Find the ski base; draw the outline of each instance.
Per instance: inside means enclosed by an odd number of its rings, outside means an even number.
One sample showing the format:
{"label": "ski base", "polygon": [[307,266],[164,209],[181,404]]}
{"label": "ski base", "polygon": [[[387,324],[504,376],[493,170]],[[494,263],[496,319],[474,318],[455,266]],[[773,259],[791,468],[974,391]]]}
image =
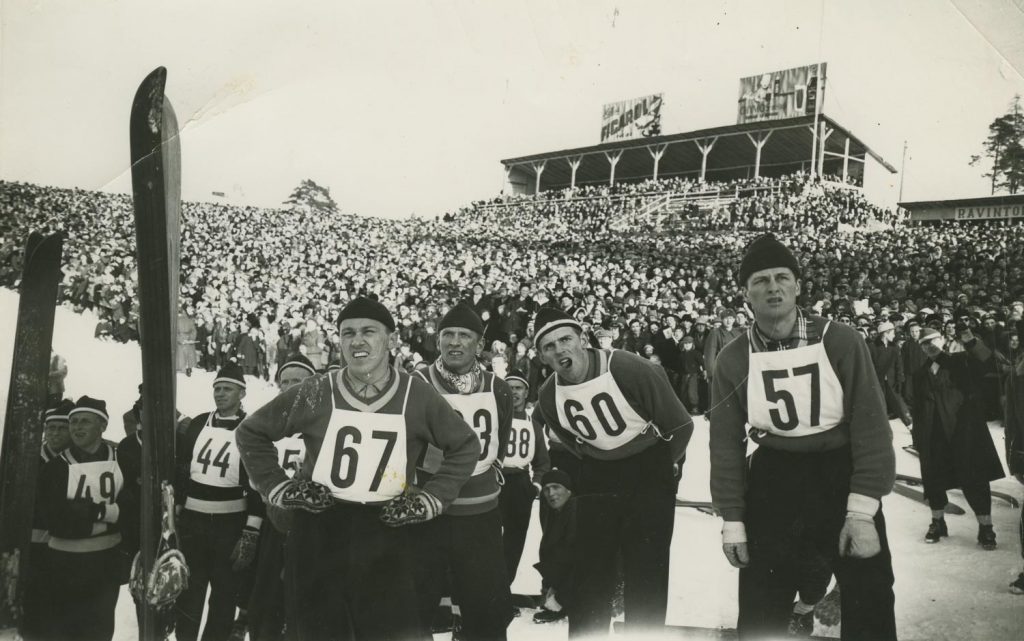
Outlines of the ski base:
{"label": "ski base", "polygon": [[[666,625],[662,634],[657,637],[661,639],[696,639],[737,640],[739,636],[734,628],[713,628],[693,626],[680,626]],[[617,621],[612,625],[616,634],[623,634],[628,632],[624,622]],[[830,637],[811,636],[802,638],[816,640],[824,640],[833,639],[839,637]]]}

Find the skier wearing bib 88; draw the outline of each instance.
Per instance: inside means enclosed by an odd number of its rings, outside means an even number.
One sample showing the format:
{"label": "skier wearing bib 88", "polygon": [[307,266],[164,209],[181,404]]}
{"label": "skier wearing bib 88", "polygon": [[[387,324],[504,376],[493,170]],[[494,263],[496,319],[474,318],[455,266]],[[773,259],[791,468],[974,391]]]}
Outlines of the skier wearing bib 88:
{"label": "skier wearing bib 88", "polygon": [[[541,479],[551,468],[542,429],[531,421],[526,409],[529,384],[526,375],[519,370],[513,370],[504,378],[513,395],[513,419],[502,465],[502,472],[505,482],[501,489],[501,494],[499,503],[502,516],[503,539],[507,574],[510,585],[514,581],[524,548],[535,498],[541,493]],[[532,467],[532,482],[530,471]]]}
{"label": "skier wearing bib 88", "polygon": [[240,573],[250,566],[255,557],[264,509],[259,495],[250,488],[247,473],[242,464],[235,441],[237,427],[245,416],[240,404],[245,395],[246,385],[241,367],[230,362],[218,372],[213,384],[216,411],[197,415],[180,437],[176,452],[177,463],[175,497],[184,504],[179,521],[180,543],[191,573],[188,589],[177,599],[178,618],[174,632],[179,641],[194,641],[198,639],[208,584],[210,589],[203,641],[225,641],[231,633],[238,598],[244,576]]}
{"label": "skier wearing bib 88", "polygon": [[[789,249],[768,234],[750,243],[739,267],[739,282],[756,320],[745,334],[728,344],[719,355],[713,382],[710,436],[712,501],[724,518],[723,550],[731,565],[740,569],[738,634],[741,640],[785,637],[799,581],[802,556],[811,548],[830,562],[842,592],[842,639],[895,640],[893,573],[880,499],[892,489],[895,476],[895,460],[885,404],[865,341],[851,327],[802,312],[795,303],[800,293],[798,260]],[[759,444],[748,462],[748,425],[749,437]]]}
{"label": "skier wearing bib 88", "polygon": [[[451,576],[450,596],[461,612],[464,638],[474,641],[506,638],[506,629],[514,614],[503,554],[501,513],[498,506],[500,491],[496,467],[501,465],[512,424],[512,393],[504,380],[482,369],[476,357],[483,345],[484,326],[482,320],[469,305],[460,302],[444,316],[439,325],[438,343],[441,356],[428,368],[414,374],[430,384],[472,427],[480,442],[480,452],[471,476],[443,516],[421,528],[417,535],[417,590],[419,594],[421,623],[427,626],[446,591],[446,576]],[[417,486],[429,483],[440,462],[439,451],[429,447],[417,465]]]}
{"label": "skier wearing bib 88", "polygon": [[[390,348],[396,343],[395,324],[391,313],[377,301],[357,297],[339,315],[341,346],[347,367],[337,372],[309,378],[283,393],[245,419],[237,434],[241,455],[255,485],[271,505],[291,510],[294,518],[285,546],[285,581],[290,603],[301,604],[287,612],[288,636],[299,641],[329,641],[335,639],[429,639],[420,625],[413,574],[413,546],[417,528],[396,527],[431,520],[450,504],[469,477],[480,454],[479,440],[469,426],[428,384],[389,365]],[[306,445],[306,455],[293,479],[281,468],[275,441],[299,433]],[[440,468],[420,490],[410,490],[417,462],[428,442],[444,453]]]}
{"label": "skier wearing bib 88", "polygon": [[625,578],[625,623],[631,633],[660,630],[665,624],[668,593],[670,544],[673,531],[678,474],[693,427],[692,420],[674,392],[664,369],[637,355],[619,350],[608,351],[586,347],[581,339],[582,327],[575,319],[558,310],[544,308],[536,319],[536,341],[542,357],[555,373],[540,386],[538,403],[531,419],[539,425],[546,425],[572,453],[581,458],[578,478],[574,480],[578,497],[574,597],[569,605],[569,632],[571,637],[608,634],[618,558],[621,553]]}
{"label": "skier wearing bib 88", "polygon": [[38,507],[43,513],[43,521],[49,532],[49,596],[51,600],[45,634],[38,638],[92,641],[110,641],[114,632],[114,615],[120,587],[127,578],[120,550],[120,523],[130,526],[138,520],[137,506],[129,501],[129,494],[124,492],[124,474],[119,464],[113,444],[101,439],[109,418],[104,401],[82,396],[69,413],[71,446],[45,464],[41,475]]}

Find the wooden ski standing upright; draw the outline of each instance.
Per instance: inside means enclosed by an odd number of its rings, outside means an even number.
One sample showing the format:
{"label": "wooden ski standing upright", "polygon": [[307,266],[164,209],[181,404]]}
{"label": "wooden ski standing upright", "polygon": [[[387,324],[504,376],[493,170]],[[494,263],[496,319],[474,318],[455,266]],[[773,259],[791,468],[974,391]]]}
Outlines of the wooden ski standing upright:
{"label": "wooden ski standing upright", "polygon": [[[140,555],[145,576],[151,576],[161,540],[165,488],[170,488],[173,479],[175,434],[175,344],[179,279],[180,174],[180,150],[177,121],[170,103],[164,95],[166,69],[160,67],[148,75],[139,87],[132,105],[130,120],[130,149],[136,230],[140,307],[140,342],[142,354],[142,466]],[[167,613],[145,604],[140,639],[144,641],[163,639],[168,631]]]}
{"label": "wooden ski standing upright", "polygon": [[26,242],[10,381],[0,454],[0,633],[20,626],[25,585],[30,571],[31,535],[47,390],[57,291],[61,276],[62,236],[58,233],[47,236],[32,232]]}

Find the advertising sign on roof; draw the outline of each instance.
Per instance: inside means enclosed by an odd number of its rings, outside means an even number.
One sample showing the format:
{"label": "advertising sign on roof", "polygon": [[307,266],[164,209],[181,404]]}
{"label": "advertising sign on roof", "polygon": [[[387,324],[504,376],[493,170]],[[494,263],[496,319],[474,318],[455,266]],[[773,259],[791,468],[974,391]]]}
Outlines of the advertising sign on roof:
{"label": "advertising sign on roof", "polygon": [[774,120],[814,114],[819,102],[823,98],[824,80],[826,76],[826,63],[798,67],[741,78],[738,102],[738,124],[767,120]]}
{"label": "advertising sign on roof", "polygon": [[603,105],[601,136],[601,142],[656,136],[661,134],[661,109],[663,102],[663,94],[656,94]]}

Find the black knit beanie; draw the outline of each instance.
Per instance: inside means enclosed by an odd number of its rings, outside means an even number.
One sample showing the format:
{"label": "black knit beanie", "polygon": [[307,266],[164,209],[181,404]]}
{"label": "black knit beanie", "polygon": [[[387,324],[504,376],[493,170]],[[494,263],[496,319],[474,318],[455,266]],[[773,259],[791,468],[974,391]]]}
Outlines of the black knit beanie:
{"label": "black knit beanie", "polygon": [[343,309],[339,316],[338,321],[339,326],[345,320],[358,318],[375,320],[383,324],[389,332],[395,331],[396,326],[393,318],[390,312],[380,303],[365,297],[357,297],[347,304]]}
{"label": "black knit beanie", "polygon": [[798,262],[794,254],[771,234],[765,234],[752,241],[748,246],[741,262],[738,277],[738,284],[742,287],[746,287],[749,277],[755,272],[766,269],[785,267],[790,269],[797,279],[800,275],[800,270]]}
{"label": "black knit beanie", "polygon": [[457,327],[471,330],[480,336],[484,335],[484,328],[482,320],[472,308],[463,302],[461,302],[447,312],[440,322],[438,329],[439,333],[447,328],[453,327]]}

